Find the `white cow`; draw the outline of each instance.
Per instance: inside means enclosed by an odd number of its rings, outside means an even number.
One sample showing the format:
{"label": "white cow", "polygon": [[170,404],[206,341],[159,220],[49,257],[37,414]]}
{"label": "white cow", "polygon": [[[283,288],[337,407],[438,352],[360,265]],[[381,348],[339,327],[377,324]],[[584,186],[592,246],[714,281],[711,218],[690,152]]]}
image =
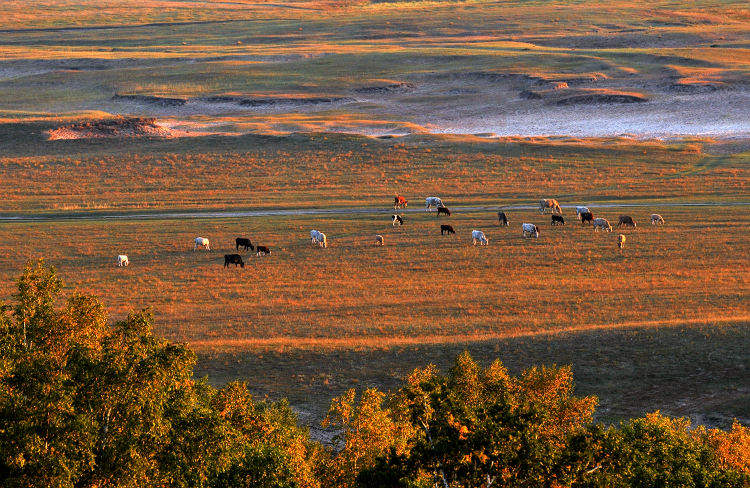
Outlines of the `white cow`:
{"label": "white cow", "polygon": [[129,264],[129,260],[127,255],[118,255],[117,257],[117,261],[118,267],[128,266]]}
{"label": "white cow", "polygon": [[436,208],[440,208],[445,206],[442,201],[439,197],[427,197],[426,200],[426,211],[430,210],[432,206],[435,206]]}
{"label": "white cow", "polygon": [[472,242],[475,247],[478,240],[479,241],[481,246],[482,245],[488,245],[488,240],[483,232],[478,230],[473,230],[472,233]]}
{"label": "white cow", "polygon": [[664,220],[662,216],[658,214],[652,214],[651,217],[651,224],[653,225],[657,224],[662,225],[664,224]]}
{"label": "white cow", "polygon": [[403,217],[399,215],[395,214],[393,214],[392,217],[392,226],[394,226],[399,225],[399,226],[403,225]]}
{"label": "white cow", "polygon": [[590,213],[590,211],[588,207],[584,206],[576,206],[576,215],[578,220],[580,220],[582,218],[580,217],[582,213]]}
{"label": "white cow", "polygon": [[320,247],[327,248],[327,239],[325,234],[316,230],[311,230],[310,233],[311,238],[311,242],[319,245]]}
{"label": "white cow", "polygon": [[194,248],[194,252],[198,247],[202,247],[209,251],[210,251],[209,242],[210,241],[206,238],[200,237],[196,237],[194,241],[195,243]]}
{"label": "white cow", "polygon": [[612,227],[608,221],[609,220],[607,220],[603,218],[595,218],[592,223],[593,223],[593,227],[595,232],[598,232],[600,228],[605,230],[608,232],[612,232]]}
{"label": "white cow", "polygon": [[525,237],[529,237],[533,235],[533,236],[537,238],[539,237],[539,233],[538,228],[535,224],[527,223],[523,223],[522,226],[522,236]]}
{"label": "white cow", "polygon": [[621,233],[618,237],[618,248],[620,249],[624,248],[624,247],[626,240],[626,236],[622,234]]}

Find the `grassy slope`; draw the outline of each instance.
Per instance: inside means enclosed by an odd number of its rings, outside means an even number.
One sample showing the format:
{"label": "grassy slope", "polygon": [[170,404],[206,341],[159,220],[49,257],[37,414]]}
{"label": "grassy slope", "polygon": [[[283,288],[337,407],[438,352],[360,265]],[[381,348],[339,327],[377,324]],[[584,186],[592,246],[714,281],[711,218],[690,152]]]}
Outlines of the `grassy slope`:
{"label": "grassy slope", "polygon": [[[573,363],[581,392],[601,394],[603,419],[635,415],[657,408],[676,414],[708,414],[721,423],[731,416],[748,418],[747,359],[748,291],[745,234],[750,223],[744,208],[660,209],[659,202],[674,200],[748,200],[748,157],[745,146],[715,156],[695,145],[606,141],[486,141],[415,136],[395,142],[343,136],[217,137],[162,141],[43,141],[42,130],[89,110],[102,110],[115,92],[186,97],[219,94],[344,94],[380,79],[428,79],[435,72],[450,76],[519,73],[557,81],[602,75],[614,81],[635,73],[648,83],[717,81],[737,84],[748,75],[748,12],[741,2],[616,2],[591,7],[590,2],[492,2],[365,4],[343,8],[331,3],[296,3],[278,7],[239,1],[204,8],[178,1],[39,2],[5,2],[2,30],[111,25],[117,29],[3,32],[0,68],[14,75],[0,82],[0,119],[47,119],[45,123],[4,125],[0,130],[0,184],[5,212],[87,212],[339,205],[386,207],[396,191],[417,203],[425,194],[438,193],[451,205],[528,203],[552,195],[565,203],[648,200],[654,207],[631,212],[642,227],[628,234],[626,253],[616,253],[613,236],[571,226],[552,230],[534,211],[511,214],[514,228],[498,229],[491,212],[451,216],[459,236],[440,238],[434,215],[409,214],[403,230],[371,217],[284,218],[178,221],[0,224],[6,242],[0,254],[0,291],[5,297],[24,260],[43,256],[56,265],[72,288],[101,295],[117,319],[131,308],[154,306],[161,333],[174,340],[190,340],[201,349],[201,369],[219,382],[244,377],[260,391],[285,396],[315,415],[344,387],[362,385],[393,386],[408,369],[432,361],[444,366],[464,346],[484,360],[499,356],[515,369],[539,363]],[[252,258],[248,268],[223,270],[220,259],[236,235],[248,235],[275,248],[271,258]],[[305,236],[313,226],[330,234],[330,250],[310,248]],[[517,230],[521,220],[542,223],[542,239],[522,241]],[[484,228],[492,242],[488,249],[471,248],[466,231]],[[212,238],[214,253],[192,253],[190,241],[199,234]],[[658,229],[643,225],[650,210],[661,211],[669,225]],[[221,123],[264,128],[265,120],[228,118]],[[275,125],[304,126],[304,116],[281,115]],[[114,269],[114,255],[128,252],[132,267]],[[387,236],[384,250],[371,246],[375,232]],[[161,22],[212,22],[207,24],[131,26]],[[319,118],[359,117],[334,111]],[[599,212],[615,221],[618,210]]]}
{"label": "grassy slope", "polygon": [[501,205],[534,203],[542,195],[553,195],[566,203],[606,201],[718,201],[747,200],[750,160],[747,153],[709,154],[701,142],[677,144],[608,140],[483,140],[476,138],[446,138],[419,136],[390,140],[318,134],[277,137],[258,136],[189,138],[174,140],[135,140],[45,141],[41,133],[50,124],[6,124],[0,128],[0,139],[7,151],[0,158],[0,190],[5,195],[4,212],[119,211],[174,209],[256,209],[265,207],[386,206],[395,193],[405,194],[414,203],[428,194],[438,193],[454,205]]}
{"label": "grassy slope", "polygon": [[[0,255],[0,292],[7,297],[14,276],[26,260],[42,256],[56,265],[71,288],[100,295],[117,320],[133,308],[154,307],[160,334],[193,344],[201,353],[201,370],[217,381],[247,377],[259,392],[290,396],[303,410],[319,414],[332,393],[356,384],[394,385],[394,377],[427,360],[445,364],[456,351],[467,346],[483,360],[499,355],[517,368],[537,362],[573,363],[583,391],[601,393],[607,419],[661,407],[668,412],[713,415],[712,421],[747,415],[747,389],[732,379],[748,367],[733,350],[747,346],[748,302],[745,235],[750,224],[745,207],[686,208],[660,207],[669,200],[749,201],[746,154],[704,154],[699,143],[677,145],[615,141],[484,141],[416,136],[405,141],[329,135],[188,139],[176,141],[38,141],[31,134],[44,126],[4,126],[17,148],[0,162],[7,207],[41,214],[179,209],[352,206],[387,210],[394,192],[405,194],[417,211],[406,214],[406,226],[393,229],[388,214],[176,220],[0,223],[6,242]],[[456,213],[448,219],[459,235],[440,237],[437,216],[419,211],[423,196],[438,192],[449,206],[531,204],[541,196],[556,196],[564,203],[647,200],[653,206],[627,210],[641,226],[623,232],[629,237],[624,254],[616,251],[614,234],[597,234],[570,221],[565,228],[553,228],[535,211],[509,211],[512,227],[498,228],[493,212]],[[234,237],[243,235],[274,248],[272,257],[249,257],[246,269],[222,269],[222,255],[232,249]],[[690,378],[689,358],[710,353],[699,383]],[[312,227],[329,234],[328,250],[311,247],[307,235]],[[520,238],[520,222],[537,222],[543,231],[540,240]],[[469,230],[483,229],[491,240],[488,248],[471,247]],[[192,239],[198,235],[211,238],[213,252],[192,252]],[[646,222],[652,210],[663,214],[668,225],[656,229]],[[114,256],[127,252],[132,264],[127,270],[114,267]],[[623,209],[594,209],[614,222]],[[373,247],[376,232],[386,236],[386,248]],[[718,394],[718,388],[734,383],[733,393]],[[698,338],[724,330],[715,341]],[[259,378],[264,364],[275,372]],[[592,345],[588,355],[580,353],[584,343]]]}

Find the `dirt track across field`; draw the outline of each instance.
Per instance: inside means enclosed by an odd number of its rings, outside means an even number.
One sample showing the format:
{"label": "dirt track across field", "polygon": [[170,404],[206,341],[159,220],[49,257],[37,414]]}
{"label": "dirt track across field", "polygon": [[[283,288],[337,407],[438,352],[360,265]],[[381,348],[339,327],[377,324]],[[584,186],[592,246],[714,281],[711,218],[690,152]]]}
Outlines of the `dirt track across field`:
{"label": "dirt track across field", "polygon": [[[34,215],[28,214],[0,215],[0,222],[55,222],[66,221],[125,220],[129,221],[146,220],[174,220],[253,217],[275,216],[357,214],[419,213],[425,210],[420,207],[394,210],[389,209],[358,207],[341,208],[277,209],[238,211],[234,210],[230,211],[162,212],[143,214],[86,214],[72,213],[52,215]],[[591,209],[602,208],[687,207],[727,207],[750,206],[750,202],[664,202],[642,203],[611,203],[587,204]],[[538,205],[509,205],[505,206],[451,206],[452,211],[467,212],[494,212],[500,210],[531,210],[538,209]],[[576,205],[561,205],[562,208],[574,209]]]}

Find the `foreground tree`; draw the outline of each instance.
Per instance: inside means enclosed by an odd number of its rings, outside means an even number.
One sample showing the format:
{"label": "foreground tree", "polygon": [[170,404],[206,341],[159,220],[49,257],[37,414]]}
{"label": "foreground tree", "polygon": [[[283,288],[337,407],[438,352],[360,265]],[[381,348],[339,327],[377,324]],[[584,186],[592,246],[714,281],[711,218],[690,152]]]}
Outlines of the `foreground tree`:
{"label": "foreground tree", "polygon": [[409,441],[409,450],[404,454],[392,451],[372,468],[363,471],[358,479],[360,486],[375,487],[387,477],[401,486],[416,486],[428,483],[443,487],[554,486],[558,463],[569,436],[590,422],[596,401],[593,397],[578,398],[572,395],[572,376],[569,368],[546,368],[529,370],[519,378],[512,378],[498,360],[484,370],[466,353],[460,355],[447,375],[441,375],[432,367],[416,370],[394,398],[393,410],[397,418],[414,426],[414,434]]}
{"label": "foreground tree", "polygon": [[5,486],[27,487],[258,486],[317,486],[312,466],[321,447],[309,441],[307,430],[297,427],[295,415],[285,402],[270,404],[253,402],[245,384],[231,384],[219,391],[191,378],[196,355],[186,346],[167,343],[153,335],[150,312],[131,313],[128,318],[109,327],[103,305],[93,297],[73,295],[61,310],[54,309],[62,284],[53,268],[47,268],[42,261],[28,264],[18,282],[15,306],[1,305],[0,328],[0,478]]}
{"label": "foreground tree", "polygon": [[255,402],[245,383],[230,383],[218,390],[191,377],[196,356],[187,346],[169,343],[153,335],[151,313],[133,313],[110,327],[102,304],[92,297],[77,294],[58,304],[62,285],[54,269],[39,261],[25,266],[12,305],[0,304],[0,484],[4,487],[212,487],[308,488],[385,487],[423,488],[516,487],[692,487],[721,488],[750,487],[750,432],[737,422],[730,431],[690,427],[688,420],[671,418],[655,413],[610,428],[591,422],[596,398],[574,396],[571,368],[533,368],[514,378],[498,360],[483,369],[465,352],[444,376],[432,366],[415,370],[399,390],[389,395],[370,388],[358,397],[353,389],[333,401],[326,422],[338,430],[332,450],[310,441],[308,429],[300,427],[288,402]]}

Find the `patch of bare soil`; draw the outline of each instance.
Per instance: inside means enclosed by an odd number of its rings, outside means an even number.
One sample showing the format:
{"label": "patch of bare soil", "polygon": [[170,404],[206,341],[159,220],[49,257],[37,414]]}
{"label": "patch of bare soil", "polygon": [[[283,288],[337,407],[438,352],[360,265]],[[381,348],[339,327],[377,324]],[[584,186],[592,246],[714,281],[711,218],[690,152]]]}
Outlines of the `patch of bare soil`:
{"label": "patch of bare soil", "polygon": [[140,95],[125,95],[115,94],[111,99],[117,101],[119,100],[137,102],[152,105],[168,107],[182,106],[187,103],[187,99]]}
{"label": "patch of bare soil", "polygon": [[177,137],[185,135],[177,131],[158,125],[154,118],[133,118],[117,117],[112,119],[89,121],[73,124],[48,131],[49,140],[67,140],[91,138],[143,137]]}
{"label": "patch of bare soil", "polygon": [[407,91],[415,88],[414,83],[402,82],[391,82],[377,85],[361,87],[353,89],[352,92],[363,94],[385,94],[389,93]]}
{"label": "patch of bare soil", "polygon": [[588,93],[564,98],[556,102],[557,105],[591,104],[622,103],[642,103],[648,101],[646,97],[634,94],[619,94],[597,93]]}
{"label": "patch of bare soil", "polygon": [[346,103],[356,101],[350,97],[323,96],[313,97],[265,97],[247,98],[235,96],[213,96],[195,99],[198,101],[208,103],[229,103],[236,104],[243,107],[272,107],[278,105],[311,105],[341,103]]}

